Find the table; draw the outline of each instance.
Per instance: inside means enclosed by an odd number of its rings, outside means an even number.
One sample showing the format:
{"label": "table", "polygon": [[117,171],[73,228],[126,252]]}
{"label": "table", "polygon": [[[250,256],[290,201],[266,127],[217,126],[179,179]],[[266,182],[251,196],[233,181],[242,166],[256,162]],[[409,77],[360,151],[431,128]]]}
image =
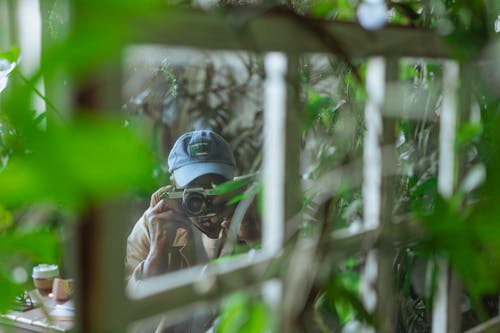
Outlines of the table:
{"label": "table", "polygon": [[[44,304],[45,312],[40,305],[28,311],[11,311],[6,314],[0,316],[0,333],[19,332],[69,332],[74,326],[74,308],[71,304],[71,301],[62,305],[58,305],[52,297],[46,297],[42,296],[36,291],[30,291],[30,293],[37,293],[31,298],[38,300]],[[65,311],[68,315],[60,316],[53,316],[61,313],[61,310]],[[69,312],[67,311],[73,308],[73,311]]]}

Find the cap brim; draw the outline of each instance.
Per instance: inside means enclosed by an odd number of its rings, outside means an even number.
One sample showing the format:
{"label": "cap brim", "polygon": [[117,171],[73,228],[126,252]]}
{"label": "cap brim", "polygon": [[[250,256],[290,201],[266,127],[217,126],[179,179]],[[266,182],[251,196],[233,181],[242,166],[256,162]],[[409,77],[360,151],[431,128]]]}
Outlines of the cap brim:
{"label": "cap brim", "polygon": [[223,176],[229,180],[234,177],[234,167],[227,164],[208,162],[202,163],[197,163],[184,166],[177,169],[173,171],[173,175],[177,186],[182,188],[189,184],[190,182],[199,177],[206,174],[217,174]]}

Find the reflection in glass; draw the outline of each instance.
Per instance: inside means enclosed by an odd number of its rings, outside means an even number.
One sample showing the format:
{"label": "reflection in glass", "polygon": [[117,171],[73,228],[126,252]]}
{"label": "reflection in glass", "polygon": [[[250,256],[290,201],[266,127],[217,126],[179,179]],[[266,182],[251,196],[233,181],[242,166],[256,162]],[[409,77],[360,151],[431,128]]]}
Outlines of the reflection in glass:
{"label": "reflection in glass", "polygon": [[[254,198],[257,190],[255,174],[260,167],[261,157],[262,107],[262,88],[263,76],[257,56],[244,53],[226,52],[206,52],[189,49],[149,46],[130,46],[124,53],[124,84],[123,88],[124,108],[127,115],[127,125],[149,134],[153,150],[158,162],[154,174],[156,188],[136,199],[136,219],[129,227],[130,232],[127,243],[126,271],[129,288],[135,288],[146,278],[208,263],[223,256],[243,252],[260,245],[260,221],[255,202],[249,202],[249,198]],[[191,207],[198,203],[203,205],[203,213],[196,216],[186,211],[186,207]],[[231,226],[235,209],[239,220]]]}

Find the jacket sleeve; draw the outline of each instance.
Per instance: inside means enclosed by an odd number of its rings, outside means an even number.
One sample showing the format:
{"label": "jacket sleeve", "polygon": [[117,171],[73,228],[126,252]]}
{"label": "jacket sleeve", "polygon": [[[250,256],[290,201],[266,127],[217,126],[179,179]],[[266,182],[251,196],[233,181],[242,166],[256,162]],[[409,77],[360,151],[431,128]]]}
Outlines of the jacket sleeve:
{"label": "jacket sleeve", "polygon": [[130,288],[136,286],[142,279],[142,274],[143,264],[149,252],[150,244],[150,236],[145,223],[144,214],[137,222],[131,232],[127,240],[126,256],[125,261],[125,270],[127,286]]}
{"label": "jacket sleeve", "polygon": [[[145,215],[143,214],[137,222],[131,232],[127,240],[126,256],[125,261],[125,270],[127,286],[136,286],[142,279],[142,274],[143,264],[149,252],[150,246],[150,235],[146,223]],[[167,185],[159,189],[151,196],[150,207],[154,206],[158,203],[160,195],[173,189],[173,186]]]}

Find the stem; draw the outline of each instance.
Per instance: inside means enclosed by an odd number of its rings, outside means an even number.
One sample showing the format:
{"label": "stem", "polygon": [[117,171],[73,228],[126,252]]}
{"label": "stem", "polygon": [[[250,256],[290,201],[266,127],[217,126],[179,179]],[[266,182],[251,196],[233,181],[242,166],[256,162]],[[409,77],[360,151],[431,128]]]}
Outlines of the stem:
{"label": "stem", "polygon": [[49,108],[53,110],[56,115],[62,120],[64,120],[64,118],[61,112],[35,87],[36,86],[22,74],[18,71],[15,71],[15,72],[27,86],[31,88],[35,93],[35,94],[43,100]]}

